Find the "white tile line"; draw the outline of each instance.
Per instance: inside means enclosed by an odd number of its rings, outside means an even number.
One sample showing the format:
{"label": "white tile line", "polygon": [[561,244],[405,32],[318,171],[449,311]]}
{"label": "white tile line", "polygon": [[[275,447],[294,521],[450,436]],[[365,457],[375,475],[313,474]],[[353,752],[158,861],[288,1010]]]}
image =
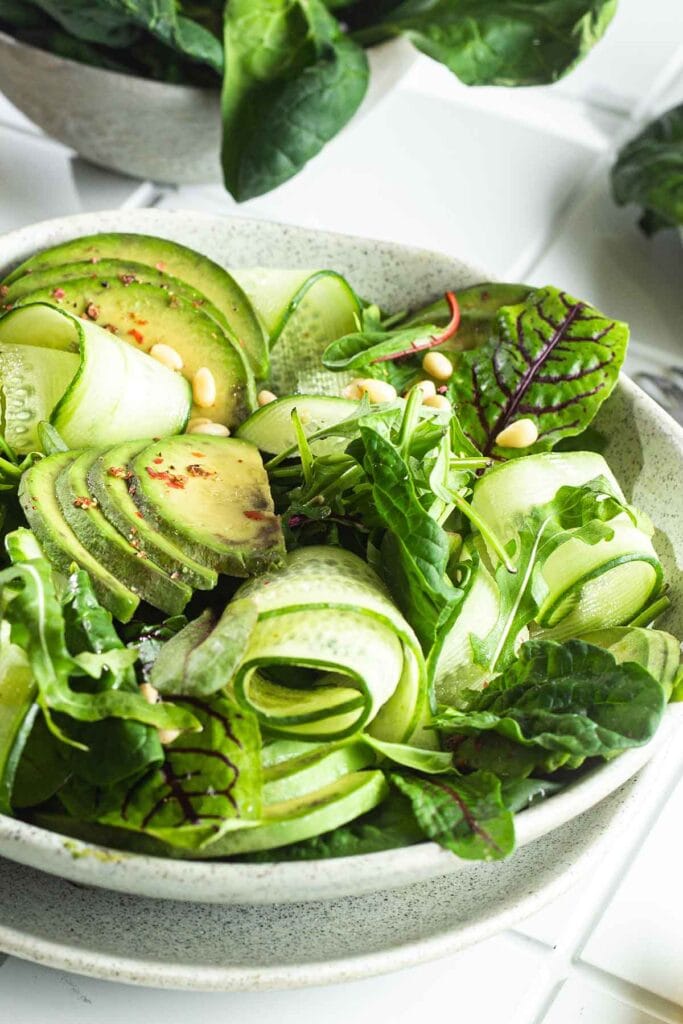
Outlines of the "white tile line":
{"label": "white tile line", "polygon": [[683,1020],[683,1007],[637,984],[616,976],[604,969],[583,963],[577,963],[570,975],[582,979],[593,987],[608,994],[621,1002],[636,1008],[667,1024],[681,1024]]}

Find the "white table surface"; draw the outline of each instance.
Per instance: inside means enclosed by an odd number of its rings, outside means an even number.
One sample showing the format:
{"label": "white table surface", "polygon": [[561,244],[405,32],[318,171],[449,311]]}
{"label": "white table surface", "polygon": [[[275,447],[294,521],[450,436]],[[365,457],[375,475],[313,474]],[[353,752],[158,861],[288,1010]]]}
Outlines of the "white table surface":
{"label": "white table surface", "polygon": [[[172,190],[152,182],[136,182],[87,165],[64,148],[44,137],[0,95],[0,232],[51,216],[112,207],[159,206],[248,215],[412,243],[466,257],[504,279],[558,284],[631,323],[634,340],[628,366],[633,371],[683,362],[683,247],[673,231],[648,241],[638,233],[635,211],[615,209],[608,197],[607,170],[620,143],[654,115],[683,99],[683,0],[622,0],[606,39],[571,77],[547,90],[465,89],[442,68],[422,57],[398,89],[360,123],[349,128],[300,176],[272,194],[238,206],[216,186]],[[640,812],[627,837],[588,878],[516,930],[503,933],[457,956],[385,977],[338,986],[285,993],[196,994],[132,988],[83,978],[0,956],[0,1021],[18,1024],[138,1024],[201,1024],[208,1021],[270,1024],[317,1020],[329,1024],[370,1024],[381,1016],[396,1024],[423,1019],[493,1024],[636,1024],[683,1021],[683,903],[680,854],[683,835],[683,750],[671,750],[662,768],[658,799]]]}

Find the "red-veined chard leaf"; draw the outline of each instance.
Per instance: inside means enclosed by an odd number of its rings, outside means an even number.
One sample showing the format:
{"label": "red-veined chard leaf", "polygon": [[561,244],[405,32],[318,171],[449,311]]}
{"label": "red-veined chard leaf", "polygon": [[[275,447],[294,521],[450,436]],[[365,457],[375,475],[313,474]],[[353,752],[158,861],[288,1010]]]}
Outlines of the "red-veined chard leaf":
{"label": "red-veined chard leaf", "polygon": [[503,802],[500,780],[490,772],[483,771],[460,777],[454,771],[448,775],[426,777],[393,772],[389,773],[390,780],[410,801],[415,818],[425,837],[439,843],[463,859],[498,860],[513,852],[515,840],[513,816]]}
{"label": "red-veined chard leaf", "polygon": [[190,710],[203,726],[199,734],[183,734],[166,748],[163,763],[153,768],[135,781],[128,781],[89,795],[90,807],[83,798],[83,790],[62,794],[66,808],[99,823],[146,834],[178,848],[196,850],[217,838],[228,829],[246,827],[257,820],[261,810],[260,734],[256,717],[239,709],[224,694],[205,699],[186,697],[173,698],[177,705]]}
{"label": "red-veined chard leaf", "polygon": [[[626,324],[606,317],[588,304],[550,286],[535,291],[522,304],[504,307],[498,315],[494,332],[486,346],[458,355],[449,387],[449,395],[466,433],[484,454],[507,458],[551,449],[561,438],[576,435],[586,428],[614,387],[625,355],[629,332]],[[538,429],[538,439],[533,446],[521,450],[499,447],[495,441],[501,431],[523,417],[533,420]]]}

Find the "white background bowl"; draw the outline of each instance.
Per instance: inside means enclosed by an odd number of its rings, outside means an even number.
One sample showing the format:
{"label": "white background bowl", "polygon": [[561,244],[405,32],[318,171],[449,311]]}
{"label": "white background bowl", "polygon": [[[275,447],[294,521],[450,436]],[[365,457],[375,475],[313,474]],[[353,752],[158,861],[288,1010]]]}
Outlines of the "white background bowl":
{"label": "white background bowl", "polygon": [[[24,228],[0,239],[0,273],[39,249],[76,236],[99,231],[139,231],[172,238],[197,248],[227,266],[333,267],[347,276],[356,288],[389,310],[423,304],[447,289],[482,281],[482,271],[442,255],[397,245],[254,221],[205,217],[194,213],[147,211],[116,211],[59,219]],[[78,881],[146,896],[233,903],[280,903],[355,895],[401,886],[460,870],[462,863],[434,844],[333,861],[266,865],[186,863],[103,851],[0,816],[0,855]],[[683,634],[683,539],[679,510],[671,495],[679,494],[683,466],[683,432],[664,412],[624,377],[600,415],[599,427],[608,437],[606,456],[629,499],[651,516],[658,529],[655,541],[675,603],[662,626]],[[658,740],[585,774],[574,786],[518,816],[519,844],[528,843],[574,819],[577,837],[581,832],[581,812],[595,805],[634,774],[653,753]]]}
{"label": "white background bowl", "polygon": [[[164,83],[74,62],[20,42],[0,31],[0,91],[43,130],[95,164],[136,177],[151,178],[163,183],[188,184],[221,180],[219,156],[221,129],[220,98],[218,90]],[[367,94],[356,117],[365,115],[388,93],[416,60],[416,52],[405,39],[386,42],[369,50],[370,82]]]}

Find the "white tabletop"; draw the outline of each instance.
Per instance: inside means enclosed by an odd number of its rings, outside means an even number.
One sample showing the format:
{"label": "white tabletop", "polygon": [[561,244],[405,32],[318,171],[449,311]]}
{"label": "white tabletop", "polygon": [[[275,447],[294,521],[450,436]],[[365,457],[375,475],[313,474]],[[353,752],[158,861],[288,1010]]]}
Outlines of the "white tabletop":
{"label": "white tabletop", "polygon": [[[604,41],[569,79],[549,89],[465,89],[439,66],[421,58],[397,91],[334,142],[300,176],[272,194],[238,207],[218,186],[172,190],[151,182],[137,182],[88,166],[58,144],[46,139],[0,96],[0,232],[48,217],[109,207],[179,207],[248,215],[406,242],[463,256],[503,279],[558,284],[631,323],[634,340],[628,365],[632,371],[683,362],[683,247],[673,231],[648,241],[637,232],[634,210],[618,210],[609,200],[606,172],[620,143],[651,117],[683,99],[683,8],[680,0],[624,0]],[[680,882],[683,809],[683,750],[672,750],[662,766],[657,799],[638,814],[627,835],[588,879],[514,931],[504,933],[454,957],[386,977],[302,992],[207,995],[138,989],[81,978],[0,956],[0,1022],[97,1024],[180,1024],[227,1020],[268,1024],[318,1020],[331,1024],[369,1024],[381,1016],[398,1024],[425,1018],[492,1024],[648,1024],[683,1021],[683,901]]]}

